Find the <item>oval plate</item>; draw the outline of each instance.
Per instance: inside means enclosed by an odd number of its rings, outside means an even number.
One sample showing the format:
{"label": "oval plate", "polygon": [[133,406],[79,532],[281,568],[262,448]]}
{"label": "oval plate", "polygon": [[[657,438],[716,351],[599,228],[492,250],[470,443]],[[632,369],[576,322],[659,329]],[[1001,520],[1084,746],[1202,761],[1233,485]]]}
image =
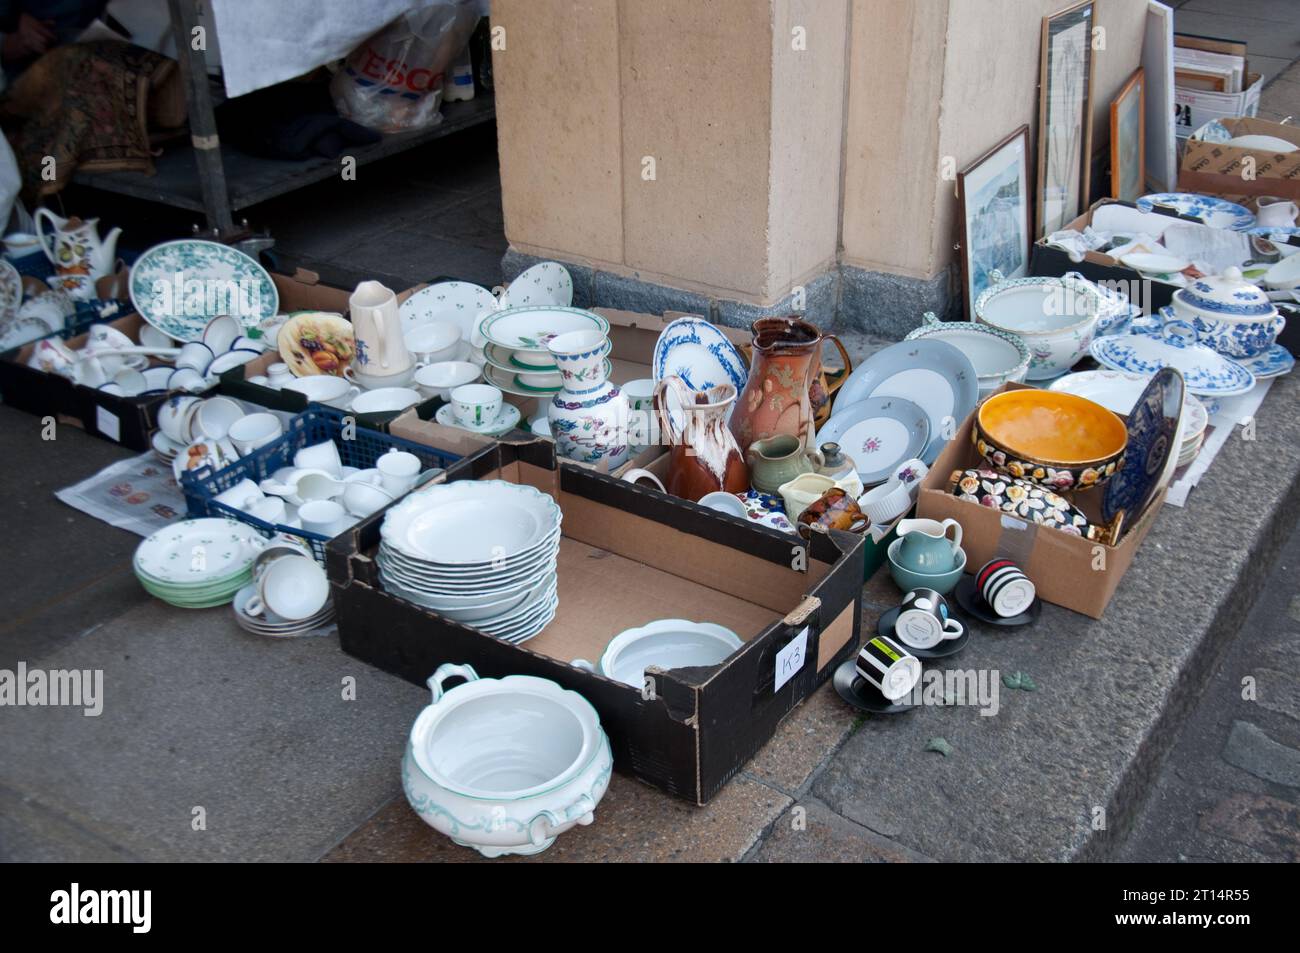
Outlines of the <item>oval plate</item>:
{"label": "oval plate", "polygon": [[858,401],[833,414],[816,436],[817,446],[829,441],[837,442],[854,461],[864,485],[879,483],[889,478],[903,461],[920,456],[930,440],[930,418],[922,407],[907,399],[890,396],[877,396]]}
{"label": "oval plate", "polygon": [[705,390],[718,384],[729,383],[736,388],[737,395],[743,392],[748,376],[747,366],[738,349],[711,323],[696,317],[683,317],[670,322],[662,331],[655,345],[652,361],[653,379],[657,382],[668,376],[679,376],[693,391]]}
{"label": "oval plate", "polygon": [[[186,342],[200,340],[205,327],[211,319],[223,314],[232,314],[239,318],[246,332],[260,337],[260,324],[277,313],[279,305],[278,292],[268,272],[251,257],[228,245],[194,239],[185,239],[154,245],[138,258],[130,272],[129,288],[132,304],[145,321],[173,339]],[[184,286],[197,279],[203,295],[186,293]],[[180,278],[180,301],[176,300],[178,274]]]}
{"label": "oval plate", "polygon": [[1240,231],[1248,229],[1256,224],[1256,217],[1244,207],[1219,198],[1189,193],[1153,193],[1139,198],[1136,203],[1138,209],[1145,212],[1151,212],[1156,204],[1173,208],[1183,215],[1196,218],[1208,225]]}
{"label": "oval plate", "polygon": [[1093,357],[1100,363],[1115,370],[1151,375],[1164,367],[1174,367],[1182,373],[1187,389],[1200,396],[1225,397],[1249,392],[1256,384],[1255,376],[1243,366],[1206,347],[1195,344],[1180,346],[1146,335],[1123,335],[1094,339],[1090,348]]}
{"label": "oval plate", "polygon": [[944,434],[944,422],[947,417],[955,421],[952,430],[961,424],[978,403],[978,377],[970,360],[959,349],[944,341],[919,339],[895,344],[878,351],[855,369],[836,395],[833,414],[865,398],[875,396],[896,396],[909,400],[923,408],[929,418],[929,443],[919,457],[927,464],[933,463],[948,439]]}

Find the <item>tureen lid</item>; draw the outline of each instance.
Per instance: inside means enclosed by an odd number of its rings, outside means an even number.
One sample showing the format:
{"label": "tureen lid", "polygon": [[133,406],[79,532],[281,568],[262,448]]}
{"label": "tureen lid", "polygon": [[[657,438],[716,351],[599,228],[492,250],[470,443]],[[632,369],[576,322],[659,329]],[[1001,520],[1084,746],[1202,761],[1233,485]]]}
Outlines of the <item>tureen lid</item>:
{"label": "tureen lid", "polygon": [[1250,317],[1267,317],[1276,314],[1276,309],[1262,290],[1244,279],[1239,268],[1230,266],[1219,276],[1208,276],[1197,279],[1183,289],[1175,293],[1183,304],[1209,313]]}

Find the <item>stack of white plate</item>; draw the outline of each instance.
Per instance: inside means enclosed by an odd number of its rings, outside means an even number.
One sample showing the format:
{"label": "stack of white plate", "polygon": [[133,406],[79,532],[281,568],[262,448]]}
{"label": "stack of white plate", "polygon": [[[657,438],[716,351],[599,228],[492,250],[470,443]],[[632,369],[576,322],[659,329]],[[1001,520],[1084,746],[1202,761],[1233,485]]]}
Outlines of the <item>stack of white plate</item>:
{"label": "stack of white plate", "polygon": [[558,605],[557,568],[562,513],[552,498],[534,488],[498,480],[457,482],[435,486],[412,494],[385,514],[377,560],[382,581],[390,592],[453,620],[516,644],[539,634],[552,619]]}
{"label": "stack of white plate", "polygon": [[1187,394],[1185,400],[1184,421],[1177,467],[1181,468],[1191,463],[1199,453],[1205,439],[1209,415],[1206,407],[1200,400],[1191,394]]}
{"label": "stack of white plate", "polygon": [[142,586],[153,595],[175,606],[189,608],[206,608],[230,603],[234,595],[252,580],[254,560],[265,544],[264,539],[252,526],[226,518],[184,519],[154,533],[141,543],[134,554],[133,569]]}

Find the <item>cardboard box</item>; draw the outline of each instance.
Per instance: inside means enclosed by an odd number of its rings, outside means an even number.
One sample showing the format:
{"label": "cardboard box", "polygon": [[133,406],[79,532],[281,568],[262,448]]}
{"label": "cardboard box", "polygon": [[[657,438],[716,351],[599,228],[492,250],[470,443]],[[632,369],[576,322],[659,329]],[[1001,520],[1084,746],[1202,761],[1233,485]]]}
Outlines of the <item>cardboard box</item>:
{"label": "cardboard box", "polygon": [[[976,409],[964,421],[955,438],[946,446],[922,483],[917,510],[918,517],[940,520],[951,518],[963,525],[963,548],[967,555],[966,571],[973,574],[994,557],[1002,554],[1016,562],[1034,583],[1040,598],[1095,618],[1101,618],[1164,502],[1163,490],[1134,524],[1123,530],[1118,546],[1111,546],[1026,521],[1003,512],[959,499],[951,493],[951,476],[955,471],[988,466],[971,442]],[[1092,520],[1100,522],[1101,489],[1065,494]],[[1002,386],[997,392],[1027,387],[1013,383]]]}
{"label": "cardboard box", "polygon": [[[218,391],[223,394],[275,410],[296,414],[307,408],[309,401],[301,394],[252,383],[249,378],[264,375],[269,365],[282,361],[273,341],[271,350],[246,364],[232,369],[222,376]],[[299,268],[292,276],[275,273],[271,275],[279,294],[281,312],[322,311],[348,316],[350,291],[321,283],[318,273]],[[356,415],[361,426],[388,432],[392,422],[407,411]],[[431,398],[411,409],[425,419],[432,419],[441,403],[437,398]],[[424,285],[418,285],[397,293],[398,302],[403,301]]]}
{"label": "cardboard box", "polygon": [[1249,70],[1246,44],[1235,41],[1174,33],[1174,43],[1176,47],[1242,57],[1246,62],[1242,84],[1243,88],[1240,92],[1223,92],[1175,85],[1175,133],[1178,139],[1186,140],[1205,123],[1215,119],[1257,115],[1263,83],[1261,74]]}
{"label": "cardboard box", "polygon": [[[1178,185],[1180,190],[1218,196],[1242,204],[1249,204],[1251,199],[1265,195],[1281,196],[1300,203],[1300,152],[1278,153],[1189,139],[1186,143],[1180,167]],[[1221,121],[1234,136],[1263,135],[1279,138],[1300,147],[1300,127],[1254,118],[1229,118]]]}
{"label": "cardboard box", "polygon": [[[861,615],[862,539],[851,534],[816,535],[806,549],[788,536],[768,538],[709,511],[583,468],[557,465],[552,442],[537,440],[521,444],[500,443],[448,479],[505,479],[537,487],[555,498],[564,512],[559,564],[559,610],[542,634],[522,645],[508,644],[385,592],[374,559],[383,514],[376,514],[330,544],[327,557],[343,651],[419,685],[443,662],[470,663],[484,678],[530,673],[582,693],[597,709],[613,747],[616,768],[696,804],[706,804],[771,736],[782,718],[856,652]],[[635,688],[571,666],[573,658],[598,660],[610,638],[619,632],[666,616],[716,622],[734,630],[746,644],[717,667],[650,672],[654,690]]]}
{"label": "cardboard box", "polygon": [[[1044,237],[1035,243],[1031,251],[1030,275],[1058,277],[1072,271],[1080,273],[1086,278],[1110,288],[1120,290],[1128,296],[1130,301],[1150,314],[1171,303],[1177,286],[1150,279],[1107,254],[1097,251],[1087,251],[1082,262],[1074,262],[1065,251],[1047,244]],[[1091,224],[1096,210],[1107,204],[1133,205],[1112,199],[1101,199],[1064,228],[1080,232]],[[1170,214],[1170,218],[1208,228],[1200,222],[1182,215]]]}
{"label": "cardboard box", "polygon": [[[157,425],[157,411],[168,395],[160,393],[130,397],[118,396],[79,384],[58,374],[52,374],[27,366],[36,342],[31,342],[0,356],[0,394],[7,405],[43,417],[48,416],[135,451],[145,451],[151,448],[151,436]],[[144,319],[133,313],[106,323],[136,340]],[[66,344],[75,351],[85,345],[87,335],[83,333],[67,339]]]}

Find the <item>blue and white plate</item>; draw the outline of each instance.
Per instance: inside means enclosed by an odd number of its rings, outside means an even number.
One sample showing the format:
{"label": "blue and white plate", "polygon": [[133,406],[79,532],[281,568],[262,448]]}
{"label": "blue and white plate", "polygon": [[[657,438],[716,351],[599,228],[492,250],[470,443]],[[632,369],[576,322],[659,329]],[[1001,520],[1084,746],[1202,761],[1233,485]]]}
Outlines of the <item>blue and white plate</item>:
{"label": "blue and white plate", "polygon": [[930,439],[930,418],[923,408],[910,400],[893,396],[877,396],[864,399],[835,412],[816,435],[816,444],[820,446],[829,441],[837,443],[854,462],[864,485],[881,483],[890,477],[902,462],[920,456]]}
{"label": "blue and white plate", "polygon": [[1300,243],[1300,226],[1257,226],[1245,230],[1247,234],[1264,238],[1274,243],[1278,248],[1283,257],[1288,257],[1292,254],[1300,253],[1300,247],[1289,243],[1288,239],[1292,242]]}
{"label": "blue and white plate", "polygon": [[1167,367],[1156,372],[1128,414],[1127,425],[1128,437],[1122,466],[1106,484],[1102,501],[1102,517],[1108,523],[1122,511],[1129,526],[1137,520],[1159,488],[1160,482],[1172,455],[1179,451],[1178,437],[1184,402],[1185,383],[1175,368]]}
{"label": "blue and white plate", "polygon": [[701,391],[725,382],[733,385],[738,395],[744,390],[748,375],[746,364],[738,349],[713,325],[698,317],[684,317],[672,321],[661,333],[655,347],[652,360],[653,377],[656,382],[673,375],[680,377],[692,391]]}
{"label": "blue and white plate", "polygon": [[1137,209],[1150,213],[1155,205],[1171,207],[1181,214],[1199,219],[1206,225],[1240,231],[1251,228],[1256,222],[1256,216],[1242,206],[1218,198],[1190,193],[1153,193],[1139,198],[1136,203]]}
{"label": "blue and white plate", "polygon": [[912,401],[924,409],[929,419],[929,443],[919,456],[926,464],[931,464],[961,423],[977,405],[979,394],[978,377],[972,362],[961,350],[944,341],[929,339],[916,339],[895,344],[878,351],[855,369],[835,396],[833,413],[838,413],[869,397],[893,396]]}
{"label": "blue and white plate", "polygon": [[1268,379],[1282,376],[1290,372],[1295,366],[1295,359],[1286,348],[1279,344],[1275,344],[1263,353],[1251,358],[1234,358],[1235,361],[1247,369],[1258,380]]}
{"label": "blue and white plate", "polygon": [[278,292],[268,272],[251,257],[228,245],[195,239],[183,239],[155,245],[138,258],[130,271],[129,288],[132,304],[145,321],[169,337],[182,342],[199,341],[208,322],[220,315],[228,314],[238,317],[246,332],[259,329],[262,322],[276,315],[279,305]]}
{"label": "blue and white plate", "polygon": [[1089,349],[1096,360],[1107,367],[1132,373],[1150,375],[1165,367],[1174,367],[1182,373],[1188,390],[1200,396],[1223,397],[1246,393],[1254,387],[1256,382],[1254,375],[1242,365],[1200,344],[1177,344],[1148,335],[1129,335],[1096,338]]}

